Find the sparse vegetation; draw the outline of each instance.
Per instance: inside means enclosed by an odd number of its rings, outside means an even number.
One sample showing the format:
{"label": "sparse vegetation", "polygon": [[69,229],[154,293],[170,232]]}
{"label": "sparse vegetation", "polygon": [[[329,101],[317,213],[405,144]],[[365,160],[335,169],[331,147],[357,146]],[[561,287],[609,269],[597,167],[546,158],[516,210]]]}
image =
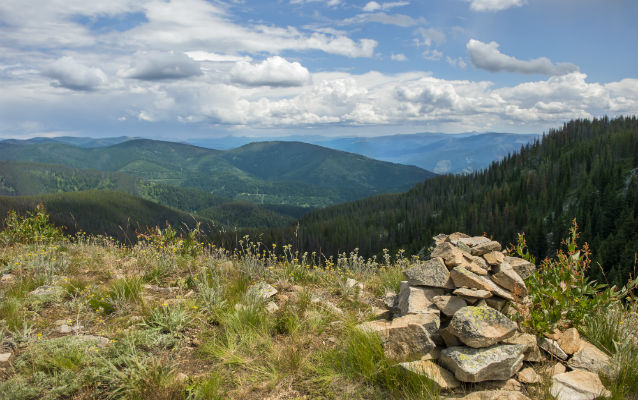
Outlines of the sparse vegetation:
{"label": "sparse vegetation", "polygon": [[[352,328],[368,318],[387,290],[398,290],[402,270],[420,261],[417,257],[406,258],[402,252],[392,256],[387,250],[381,259],[364,259],[354,250],[333,260],[293,251],[288,245],[266,247],[245,237],[235,252],[200,243],[196,231],[181,237],[168,227],[151,231],[136,246],[123,246],[107,238],[82,235],[39,241],[15,241],[2,247],[0,273],[13,278],[0,281],[0,343],[15,354],[0,384],[0,397],[10,399],[118,399],[257,399],[268,398],[333,399],[437,399],[441,396],[430,380],[397,368],[395,361],[386,356],[377,337]],[[613,355],[616,380],[602,377],[616,400],[636,395],[638,345],[634,333],[638,318],[631,285],[622,290],[598,287],[579,274],[586,266],[586,253],[576,245],[576,229],[566,242],[567,249],[554,260],[546,260],[538,273],[528,280],[532,299],[545,305],[545,309],[530,308],[521,314],[523,324],[539,333],[558,327],[575,326],[589,339]],[[254,289],[259,282],[269,282],[279,293],[267,300]],[[540,386],[537,398],[551,399],[546,386]],[[32,233],[42,236],[38,230],[48,231],[52,228],[45,223]],[[542,302],[551,295],[563,303]],[[567,312],[556,314],[552,307],[564,307]],[[347,284],[348,278],[354,279],[364,287]],[[39,218],[30,214],[16,222],[30,224],[22,219]],[[523,241],[518,250],[525,253]],[[32,294],[38,288],[42,295]]]}

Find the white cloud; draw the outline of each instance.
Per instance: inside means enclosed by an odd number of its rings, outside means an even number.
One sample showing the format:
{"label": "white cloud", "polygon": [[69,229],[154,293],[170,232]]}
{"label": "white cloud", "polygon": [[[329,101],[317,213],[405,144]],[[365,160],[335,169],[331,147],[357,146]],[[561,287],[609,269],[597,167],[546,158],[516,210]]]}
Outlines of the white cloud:
{"label": "white cloud", "polygon": [[391,60],[396,61],[406,61],[407,59],[407,57],[402,53],[394,54],[393,52],[391,55]]}
{"label": "white cloud", "polygon": [[196,61],[224,62],[252,61],[252,58],[247,56],[240,56],[224,54],[220,54],[211,52],[201,51],[190,51],[185,53],[187,56]]}
{"label": "white cloud", "polygon": [[78,62],[72,57],[66,56],[56,60],[43,70],[43,74],[51,78],[55,79],[54,86],[67,88],[73,90],[89,91],[94,90],[106,83],[107,78],[104,72],[98,68],[86,66]]}
{"label": "white cloud", "polygon": [[487,70],[493,72],[504,71],[527,74],[563,75],[577,71],[578,67],[570,63],[560,63],[554,64],[548,59],[544,57],[533,59],[526,62],[504,54],[498,50],[499,44],[495,42],[485,43],[471,38],[466,45],[470,58],[470,62],[474,67]]}
{"label": "white cloud", "polygon": [[376,13],[369,13],[359,14],[353,17],[345,19],[341,23],[342,25],[357,24],[361,24],[371,22],[379,23],[389,25],[393,25],[401,27],[410,27],[418,24],[422,24],[426,22],[424,18],[413,18],[407,15],[399,14],[387,14],[383,12]]}
{"label": "white cloud", "polygon": [[513,7],[520,7],[528,2],[525,0],[465,0],[471,3],[470,8],[475,11],[499,11],[507,9]]}
{"label": "white cloud", "polygon": [[370,12],[381,10],[388,10],[397,7],[406,6],[410,4],[410,2],[406,1],[387,2],[381,3],[381,4],[375,1],[370,1],[363,7],[363,11]]}
{"label": "white cloud", "polygon": [[201,75],[201,71],[198,63],[186,55],[172,52],[165,53],[161,52],[144,52],[137,53],[131,67],[127,70],[122,72],[121,75],[130,78],[153,81],[157,80],[172,79],[181,79]]}
{"label": "white cloud", "polygon": [[302,86],[310,81],[310,72],[298,62],[290,62],[283,58],[278,56],[273,56],[257,64],[252,64],[245,61],[240,61],[235,64],[231,71],[231,78],[233,82],[239,83],[248,86]]}
{"label": "white cloud", "polygon": [[444,54],[440,51],[435,49],[426,49],[422,54],[423,57],[427,60],[433,61],[437,61],[441,59],[443,55]]}
{"label": "white cloud", "polygon": [[445,34],[441,31],[435,28],[427,28],[420,27],[415,30],[415,34],[416,34],[422,38],[415,38],[415,43],[417,47],[424,46],[441,45],[446,39]]}
{"label": "white cloud", "polygon": [[464,61],[462,57],[454,58],[449,57],[451,56],[446,56],[446,60],[450,65],[454,67],[458,67],[464,70],[467,66],[466,62]]}

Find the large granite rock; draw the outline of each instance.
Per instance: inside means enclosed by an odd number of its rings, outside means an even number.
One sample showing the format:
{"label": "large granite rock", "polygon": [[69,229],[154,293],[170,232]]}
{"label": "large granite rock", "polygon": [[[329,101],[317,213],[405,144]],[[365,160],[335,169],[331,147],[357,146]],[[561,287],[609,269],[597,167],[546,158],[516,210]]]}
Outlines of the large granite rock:
{"label": "large granite rock", "polygon": [[440,311],[447,316],[452,316],[460,309],[467,306],[466,301],[459,297],[455,296],[445,295],[439,295],[432,298],[433,302]]}
{"label": "large granite rock", "polygon": [[592,400],[601,397],[610,397],[611,393],[604,387],[598,375],[589,371],[575,370],[565,373],[552,376],[551,394],[559,400]]}
{"label": "large granite rock", "polygon": [[510,344],[522,344],[526,346],[524,353],[524,361],[533,362],[541,362],[545,360],[539,349],[537,342],[536,336],[530,334],[517,332],[510,337],[503,340],[503,343]]}
{"label": "large granite rock", "polygon": [[381,320],[366,322],[358,326],[361,330],[378,334],[383,344],[385,353],[390,357],[399,361],[414,360],[432,351],[436,346],[431,337],[438,332],[440,325],[440,320],[437,314],[429,313],[431,314],[409,314],[401,317],[395,318],[391,321]]}
{"label": "large granite rock", "polygon": [[495,251],[501,251],[502,247],[499,242],[495,241],[488,240],[488,241],[480,244],[471,248],[471,254],[477,256],[482,256],[487,253]]}
{"label": "large granite rock", "polygon": [[462,288],[462,287],[481,290],[492,291],[492,286],[487,281],[487,279],[468,270],[462,267],[455,267],[450,271],[449,275],[457,288]]}
{"label": "large granite rock", "polygon": [[452,347],[442,350],[440,361],[447,368],[452,371],[457,379],[464,382],[479,382],[491,380],[505,380],[510,378],[522,367],[523,359],[524,345],[514,345],[498,344],[486,348],[456,347]]}
{"label": "large granite rock", "polygon": [[501,263],[504,261],[504,257],[503,253],[497,251],[493,251],[483,255],[483,257],[487,262],[488,264],[493,266]]}
{"label": "large granite rock", "polygon": [[497,390],[487,390],[483,391],[479,391],[471,393],[461,398],[456,398],[453,400],[530,400],[529,398],[519,391]]}
{"label": "large granite rock", "polygon": [[418,287],[410,286],[407,281],[402,281],[401,283],[397,306],[401,315],[427,313],[439,313],[439,310],[432,300],[434,297],[442,295],[444,293],[443,289],[438,288]]}
{"label": "large granite rock", "polygon": [[521,258],[505,256],[504,261],[512,266],[512,267],[518,274],[524,280],[531,276],[536,269],[535,265]]}
{"label": "large granite rock", "polygon": [[568,366],[573,369],[580,369],[589,371],[595,373],[602,373],[610,375],[612,370],[610,357],[595,346],[583,340],[580,345],[580,349],[574,353],[572,358],[567,363]]}
{"label": "large granite rock", "polygon": [[440,389],[447,390],[459,387],[462,384],[456,379],[452,373],[432,361],[426,360],[416,360],[418,361],[400,363],[399,366],[404,369],[413,373],[424,376],[436,383]]}
{"label": "large granite rock", "polygon": [[459,249],[455,246],[448,242],[444,242],[440,244],[432,251],[431,256],[433,258],[440,257],[448,268],[452,268],[461,265],[465,263],[464,252]]}
{"label": "large granite rock", "polygon": [[475,348],[486,347],[499,342],[511,336],[516,332],[517,326],[514,322],[498,311],[489,307],[477,307],[470,306],[459,309],[454,315],[449,325],[450,330],[459,340],[467,345]]}
{"label": "large granite rock", "polygon": [[404,276],[410,285],[419,286],[424,286],[446,288],[453,288],[453,285],[450,279],[450,274],[442,259],[437,257],[438,258],[433,258],[415,266],[403,272]]}
{"label": "large granite rock", "polygon": [[511,266],[510,264],[504,262],[495,266],[493,271],[492,280],[499,285],[521,297],[525,296],[529,293],[523,280]]}

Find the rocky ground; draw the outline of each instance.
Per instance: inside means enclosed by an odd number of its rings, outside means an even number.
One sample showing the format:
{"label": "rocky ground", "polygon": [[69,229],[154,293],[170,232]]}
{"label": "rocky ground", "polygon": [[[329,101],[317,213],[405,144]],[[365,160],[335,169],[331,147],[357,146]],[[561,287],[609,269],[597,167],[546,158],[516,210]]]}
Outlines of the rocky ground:
{"label": "rocky ground", "polygon": [[573,327],[541,335],[526,330],[522,321],[531,303],[525,280],[537,270],[535,264],[507,255],[500,244],[487,238],[456,234],[437,236],[427,260],[386,255],[382,260],[364,260],[354,252],[333,260],[294,252],[289,247],[266,249],[245,237],[235,252],[159,236],[128,248],[103,238],[77,238],[27,244],[8,244],[0,249],[0,397],[10,399],[67,398],[198,399],[382,399],[386,398],[523,399],[569,399],[620,398],[613,382],[618,371],[616,357],[596,347]]}

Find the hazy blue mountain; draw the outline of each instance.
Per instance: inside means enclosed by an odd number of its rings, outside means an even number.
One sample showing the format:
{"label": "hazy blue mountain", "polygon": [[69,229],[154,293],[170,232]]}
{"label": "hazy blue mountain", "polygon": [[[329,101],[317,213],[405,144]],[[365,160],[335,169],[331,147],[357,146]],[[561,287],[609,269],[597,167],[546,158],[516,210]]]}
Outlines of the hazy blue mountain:
{"label": "hazy blue mountain", "polygon": [[116,137],[98,138],[82,137],[60,136],[58,137],[37,137],[23,140],[11,139],[4,140],[4,142],[15,143],[52,143],[50,142],[67,144],[83,148],[106,147],[132,140],[141,139],[137,137],[122,136]]}
{"label": "hazy blue mountain", "polygon": [[[302,136],[298,135],[274,138],[264,138],[259,140],[300,141],[334,149],[363,155],[379,160],[408,165],[412,165],[438,173],[468,173],[486,168],[494,161],[498,161],[519,150],[524,145],[541,136],[534,134],[488,133],[469,132],[456,134],[425,133],[393,135],[373,137],[342,137]],[[257,138],[225,136],[220,138],[192,139],[187,142],[204,147],[225,150],[257,141]]]}

